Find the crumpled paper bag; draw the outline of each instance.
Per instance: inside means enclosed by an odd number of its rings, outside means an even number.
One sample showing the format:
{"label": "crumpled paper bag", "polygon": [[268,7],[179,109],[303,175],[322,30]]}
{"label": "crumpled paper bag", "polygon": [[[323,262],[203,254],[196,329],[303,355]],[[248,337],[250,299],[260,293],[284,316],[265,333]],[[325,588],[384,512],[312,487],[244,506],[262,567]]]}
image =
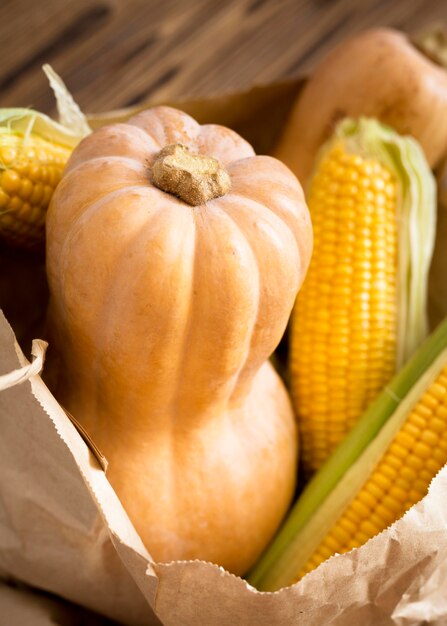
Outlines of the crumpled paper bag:
{"label": "crumpled paper bag", "polygon": [[[20,581],[55,594],[129,626],[164,624],[168,626],[279,626],[288,625],[325,626],[447,624],[447,544],[447,467],[435,478],[426,497],[386,531],[351,553],[335,556],[294,586],[272,593],[259,593],[243,580],[212,564],[201,562],[154,563],[132,525],[110,484],[97,458],[43,382],[34,363],[31,370],[6,319],[0,315],[0,376],[21,368],[20,375],[8,376],[12,386],[0,392],[0,577]],[[262,152],[269,152],[300,85],[293,82],[207,101],[180,104],[202,122],[211,121],[228,124],[245,136]],[[17,304],[19,283],[14,281],[14,262],[6,290],[0,285],[0,305],[10,313],[21,342],[36,335],[46,302],[45,289],[38,290],[19,314]],[[0,593],[0,617],[8,619],[6,611],[17,610],[20,604]],[[129,116],[128,110],[90,119],[93,126]],[[31,278],[42,273],[42,259],[32,258],[25,260]],[[0,249],[0,257],[9,255]]]}
{"label": "crumpled paper bag", "polygon": [[[99,464],[63,410],[38,375],[3,390],[0,397],[0,573],[34,586],[50,591],[119,621],[138,626],[156,622],[139,586],[147,597],[154,596],[155,575],[145,575],[149,566],[149,557]],[[0,374],[10,373],[26,365],[26,361],[14,339],[13,333],[2,314],[0,330]],[[132,567],[133,575],[129,574],[126,565]]]}
{"label": "crumpled paper bag", "polygon": [[118,626],[118,624],[71,603],[64,601],[49,594],[36,591],[21,585],[10,585],[0,582],[0,623],[4,626]]}

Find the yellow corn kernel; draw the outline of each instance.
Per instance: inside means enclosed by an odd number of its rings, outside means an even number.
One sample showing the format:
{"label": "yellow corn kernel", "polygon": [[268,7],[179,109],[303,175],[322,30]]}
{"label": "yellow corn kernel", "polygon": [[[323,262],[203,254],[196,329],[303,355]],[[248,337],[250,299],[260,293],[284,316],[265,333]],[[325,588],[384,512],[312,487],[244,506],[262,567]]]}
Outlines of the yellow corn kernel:
{"label": "yellow corn kernel", "polygon": [[43,244],[45,216],[53,192],[60,178],[71,151],[70,149],[53,143],[33,134],[25,138],[16,134],[1,134],[0,139],[0,237],[9,244],[32,248]]}
{"label": "yellow corn kernel", "polygon": [[1,182],[2,187],[4,191],[8,194],[13,194],[19,190],[20,184],[20,178],[18,174],[13,169],[9,169],[4,171],[2,175]]}
{"label": "yellow corn kernel", "polygon": [[[419,433],[419,439],[414,440],[414,432],[411,430],[411,437],[405,437],[411,418],[416,413],[421,416],[420,406],[431,405],[434,400],[442,407],[447,408],[447,386],[440,384],[439,378],[447,375],[447,363],[435,382],[430,385],[408,416],[400,431],[385,452],[363,487],[346,508],[322,542],[324,550],[319,546],[300,573],[298,580],[311,569],[308,564],[316,565],[333,554],[346,552],[354,547],[362,545],[370,538],[382,531],[390,524],[399,518],[412,506],[427,494],[429,483],[443,464],[447,463],[447,447],[442,448],[438,432],[441,428],[440,422],[436,420],[436,431],[429,430],[434,418],[428,416]],[[406,464],[399,471],[399,480],[391,480],[385,468],[391,466],[396,447],[395,442],[397,438],[401,445],[412,446],[412,452],[406,456]],[[443,413],[443,432],[447,432],[447,410]],[[399,483],[402,478],[408,479],[403,488]],[[357,522],[353,523],[353,513]],[[330,548],[332,552],[328,554]]]}
{"label": "yellow corn kernel", "polygon": [[302,458],[305,472],[308,476],[318,469],[394,373],[396,357],[396,326],[397,222],[396,218],[397,184],[389,171],[377,162],[345,151],[343,143],[339,141],[322,159],[310,188],[309,203],[315,238],[313,255],[306,279],[297,300],[292,322],[291,343],[291,389],[301,428]]}

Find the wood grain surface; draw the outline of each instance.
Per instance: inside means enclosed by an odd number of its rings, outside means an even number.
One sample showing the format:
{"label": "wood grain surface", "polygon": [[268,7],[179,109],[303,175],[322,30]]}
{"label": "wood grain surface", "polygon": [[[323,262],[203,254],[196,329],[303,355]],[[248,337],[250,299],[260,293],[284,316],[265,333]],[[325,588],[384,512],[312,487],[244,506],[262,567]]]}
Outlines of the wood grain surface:
{"label": "wood grain surface", "polygon": [[0,0],[0,106],[31,106],[51,114],[55,105],[41,68],[43,63],[49,62],[63,78],[83,109],[89,112],[103,111],[140,103],[150,99],[172,99],[245,89],[254,84],[263,84],[306,72],[336,43],[350,34],[371,26],[389,25],[413,34],[436,24],[447,23],[447,2],[442,0],[234,0],[14,0]]}

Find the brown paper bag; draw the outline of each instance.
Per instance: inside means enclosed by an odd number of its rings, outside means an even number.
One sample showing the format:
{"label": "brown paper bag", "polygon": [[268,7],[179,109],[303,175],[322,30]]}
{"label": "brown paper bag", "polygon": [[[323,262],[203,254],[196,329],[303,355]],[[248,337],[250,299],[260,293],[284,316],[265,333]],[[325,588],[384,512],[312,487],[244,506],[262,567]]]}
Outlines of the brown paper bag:
{"label": "brown paper bag", "polygon": [[[66,415],[38,376],[32,376],[29,382],[13,385],[0,393],[0,573],[34,586],[50,591],[117,620],[136,625],[157,623],[138,586],[148,598],[154,595],[156,578],[153,573],[147,575],[149,556],[122,508],[103,471]],[[19,369],[26,361],[5,318],[1,315],[0,338],[0,373],[4,374]],[[134,575],[130,576],[125,565],[131,566]]]}
{"label": "brown paper bag", "polygon": [[[37,357],[30,368],[5,317],[0,316],[0,376],[19,370],[7,377],[8,388],[0,393],[0,575],[58,595],[127,625],[210,626],[354,625],[382,625],[447,624],[447,471],[445,467],[433,481],[427,496],[400,520],[358,550],[331,558],[299,583],[275,593],[259,593],[241,579],[212,564],[199,561],[155,564],[143,545],[93,453],[40,378],[41,358]],[[256,88],[248,93],[179,105],[202,121],[228,124],[250,140],[259,152],[269,152],[300,85],[294,82],[273,87]],[[0,290],[0,305],[11,314],[21,340],[32,335],[43,315],[46,295],[42,289],[21,313],[14,304],[23,296],[18,293],[20,282],[14,280],[16,264],[11,262],[7,289]],[[8,621],[8,611],[18,611],[22,603],[0,595],[0,617]],[[41,273],[43,260],[33,257],[21,259],[31,278]],[[92,118],[94,125],[126,117],[129,110]],[[10,260],[9,252],[0,250],[0,256]]]}
{"label": "brown paper bag", "polygon": [[0,623],[9,626],[117,626],[117,623],[102,617],[85,609],[46,593],[39,592],[23,585],[10,585],[0,582]]}

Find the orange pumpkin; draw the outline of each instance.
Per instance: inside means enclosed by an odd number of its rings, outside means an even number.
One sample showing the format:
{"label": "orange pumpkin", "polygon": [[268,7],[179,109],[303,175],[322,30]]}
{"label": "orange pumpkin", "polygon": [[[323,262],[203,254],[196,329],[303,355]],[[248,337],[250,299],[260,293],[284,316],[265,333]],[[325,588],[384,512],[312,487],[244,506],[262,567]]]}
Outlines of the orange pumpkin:
{"label": "orange pumpkin", "polygon": [[309,262],[312,244],[310,220],[299,182],[283,164],[268,156],[255,156],[252,147],[230,129],[213,125],[201,126],[188,115],[166,106],[145,111],[125,123],[101,128],[80,143],[71,158],[49,208],[47,220],[47,266],[51,297],[49,316],[51,332],[62,364],[55,394],[64,406],[82,423],[109,461],[109,478],[152,556],[159,561],[200,558],[218,563],[239,575],[252,565],[274,533],[291,500],[296,478],[297,433],[288,395],[267,359],[279,342]]}

